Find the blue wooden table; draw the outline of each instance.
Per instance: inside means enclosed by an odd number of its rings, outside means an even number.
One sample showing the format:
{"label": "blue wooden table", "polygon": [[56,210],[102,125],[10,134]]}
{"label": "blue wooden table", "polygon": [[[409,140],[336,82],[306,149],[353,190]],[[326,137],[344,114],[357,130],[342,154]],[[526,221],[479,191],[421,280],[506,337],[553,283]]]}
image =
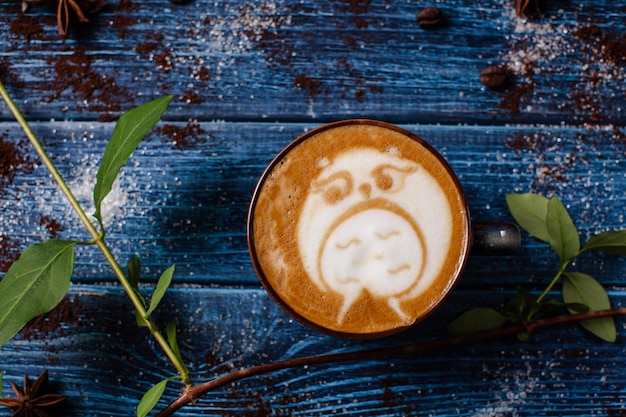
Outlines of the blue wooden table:
{"label": "blue wooden table", "polygon": [[[88,208],[97,165],[116,120],[123,111],[167,93],[175,96],[161,123],[138,148],[106,204],[107,240],[122,263],[139,255],[147,294],[165,267],[177,264],[173,288],[168,292],[156,319],[177,318],[181,350],[196,383],[258,364],[306,356],[412,343],[447,336],[445,325],[464,310],[481,305],[498,308],[518,290],[542,291],[558,268],[558,260],[547,245],[524,234],[520,253],[504,257],[471,257],[455,292],[435,314],[408,332],[380,340],[350,341],[322,335],[295,322],[266,295],[253,271],[246,247],[246,213],[255,183],[272,157],[298,135],[325,122],[357,117],[385,120],[413,131],[438,148],[455,169],[466,192],[474,220],[512,221],[503,195],[530,191],[562,199],[585,240],[595,232],[625,228],[626,157],[626,8],[619,2],[608,0],[547,0],[536,17],[517,16],[512,0],[437,0],[446,22],[433,30],[417,26],[416,15],[427,2],[390,0],[301,2],[292,0],[224,1],[193,0],[188,2],[112,0],[87,23],[72,22],[66,38],[58,35],[54,6],[32,4],[24,13],[18,0],[0,1],[0,76],[80,201]],[[326,415],[355,416],[566,416],[626,414],[624,320],[617,317],[618,341],[606,344],[573,324],[532,334],[529,342],[503,338],[396,357],[296,368],[245,379],[208,393],[197,404],[185,406],[177,415],[256,416]],[[130,416],[147,388],[175,372],[148,333],[136,327],[131,305],[100,254],[89,248],[78,251],[71,291],[58,308],[34,322],[0,350],[0,371],[5,371],[3,397],[12,394],[8,384],[49,370],[52,387],[69,398],[59,416]],[[0,182],[0,274],[28,244],[51,238],[89,239],[5,106],[0,105],[0,143],[5,164]],[[576,268],[596,277],[608,291],[613,307],[626,304],[624,260],[613,256],[585,255],[576,260]],[[480,71],[491,65],[507,66],[511,80],[504,88],[492,89],[480,83]],[[173,383],[159,405],[160,409],[181,393]]]}

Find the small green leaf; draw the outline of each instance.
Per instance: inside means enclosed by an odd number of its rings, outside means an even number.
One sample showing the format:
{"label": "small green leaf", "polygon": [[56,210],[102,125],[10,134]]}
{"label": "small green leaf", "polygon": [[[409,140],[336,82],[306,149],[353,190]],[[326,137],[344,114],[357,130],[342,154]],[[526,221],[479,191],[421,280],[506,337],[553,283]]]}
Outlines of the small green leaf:
{"label": "small green leaf", "polygon": [[584,246],[582,250],[592,250],[615,255],[626,256],[626,230],[603,232],[590,238]]}
{"label": "small green leaf", "polygon": [[[131,286],[133,290],[139,299],[142,303],[145,308],[146,304],[144,297],[139,290],[140,272],[141,266],[139,259],[136,257],[132,257],[129,261],[127,265],[128,275],[128,279]],[[146,327],[149,325],[140,313],[135,310],[134,312],[136,323],[139,327]]]}
{"label": "small green leaf", "polygon": [[580,250],[580,241],[578,232],[567,210],[558,198],[552,197],[549,201],[547,219],[547,225],[550,235],[550,244],[556,252],[562,264],[565,263],[578,255]]}
{"label": "small green leaf", "polygon": [[159,279],[157,286],[151,298],[150,302],[150,306],[144,318],[149,318],[151,314],[155,311],[158,305],[164,296],[171,283],[175,268],[175,265],[173,265],[165,270]]}
{"label": "small green leaf", "polygon": [[144,307],[147,305],[143,296],[139,291],[140,271],[141,267],[139,259],[133,256],[129,261],[127,265],[128,274],[128,278],[129,282],[135,293],[141,301]]}
{"label": "small green leaf", "polygon": [[522,342],[528,342],[530,339],[530,334],[527,332],[517,332],[516,335],[517,339]]}
{"label": "small green leaf", "polygon": [[539,302],[535,304],[534,310],[529,318],[534,318],[545,315],[549,314],[559,307],[563,307],[563,303],[557,300],[551,299]]}
{"label": "small green leaf", "polygon": [[177,341],[176,330],[176,322],[175,320],[171,320],[167,323],[166,328],[166,332],[168,340],[168,342],[174,353],[180,358],[180,353]]}
{"label": "small green leaf", "polygon": [[140,280],[140,275],[141,265],[140,260],[136,257],[131,257],[127,265],[128,274],[128,278],[130,283],[133,288],[138,289]]}
{"label": "small green leaf", "polygon": [[145,393],[137,407],[137,417],[143,417],[147,416],[149,412],[153,409],[161,398],[165,390],[167,383],[177,377],[168,377],[156,384]]}
{"label": "small green leaf", "polygon": [[0,282],[0,346],[4,345],[32,319],[53,309],[63,299],[69,288],[74,265],[74,247],[78,242],[59,240],[49,240],[29,246],[7,272]]}
{"label": "small green leaf", "polygon": [[[611,308],[609,298],[604,288],[592,277],[586,274],[574,272],[566,272],[563,284],[563,298],[566,304],[574,303],[587,305],[590,311],[602,310]],[[606,341],[613,342],[616,340],[616,329],[614,321],[612,317],[588,320],[580,322],[581,326],[593,334]],[[575,313],[576,309],[569,308],[571,313]]]}
{"label": "small green leaf", "polygon": [[507,194],[506,199],[509,209],[513,217],[520,227],[527,231],[531,235],[540,240],[546,242],[550,242],[550,235],[546,224],[548,208],[548,199],[540,195],[532,193],[524,193],[522,194]]}
{"label": "small green leaf", "polygon": [[139,312],[135,311],[135,317],[137,326],[142,327],[148,327],[148,323],[145,321],[148,319],[144,319],[142,315]]}
{"label": "small green leaf", "polygon": [[115,181],[122,167],[128,160],[140,142],[151,129],[155,126],[170,103],[172,96],[165,96],[132,109],[123,114],[117,122],[110,140],[106,148],[97,173],[93,196],[95,208],[94,216],[101,224],[101,205],[103,201],[110,192]]}
{"label": "small green leaf", "polygon": [[491,308],[483,307],[478,307],[469,310],[463,313],[453,321],[447,325],[447,329],[453,334],[460,335],[483,331],[489,330],[501,327],[507,322],[508,318],[507,316]]}
{"label": "small green leaf", "polygon": [[184,363],[179,347],[177,340],[176,320],[170,320],[166,326],[166,332],[169,344],[172,350],[176,356],[180,363]]}
{"label": "small green leaf", "polygon": [[1,371],[3,372],[0,372],[0,395],[2,395],[3,389],[3,377],[5,373],[5,371]]}
{"label": "small green leaf", "polygon": [[547,314],[564,304],[556,300],[550,299],[539,302],[536,296],[530,294],[524,290],[519,290],[514,296],[509,299],[505,306],[504,311],[505,314],[511,323],[518,323],[528,321],[538,316]]}
{"label": "small green leaf", "polygon": [[504,310],[506,315],[514,322],[518,322],[525,321],[531,318],[538,306],[538,303],[535,296],[530,295],[526,290],[520,290],[513,296],[507,302]]}

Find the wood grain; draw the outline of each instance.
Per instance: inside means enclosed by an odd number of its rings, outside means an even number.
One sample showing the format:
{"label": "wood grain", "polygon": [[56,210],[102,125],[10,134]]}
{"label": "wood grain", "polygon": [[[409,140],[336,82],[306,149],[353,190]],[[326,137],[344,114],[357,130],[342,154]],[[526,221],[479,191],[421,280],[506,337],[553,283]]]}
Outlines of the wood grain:
{"label": "wood grain", "polygon": [[[16,78],[13,89],[25,112],[35,119],[91,119],[117,114],[128,104],[138,104],[147,98],[169,92],[177,97],[169,116],[182,120],[276,121],[329,120],[351,117],[373,117],[399,123],[425,122],[498,124],[517,123],[580,124],[590,120],[612,123],[619,121],[624,107],[623,66],[605,54],[597,36],[581,39],[576,30],[595,24],[604,34],[619,36],[624,26],[620,7],[609,0],[571,3],[559,0],[548,2],[542,19],[531,21],[516,16],[507,0],[454,0],[441,6],[449,25],[439,30],[422,30],[414,20],[421,6],[417,3],[380,1],[353,3],[338,0],[305,5],[289,0],[264,1],[256,3],[195,1],[178,6],[164,0],[147,3],[132,3],[132,8],[112,5],[88,24],[76,27],[67,40],[60,40],[51,21],[51,10],[39,6],[22,15],[17,4],[4,2],[1,28],[4,61]],[[487,64],[509,65],[518,84],[531,86],[522,97],[516,113],[498,107],[508,91],[491,91],[480,84],[479,73]],[[41,28],[38,34],[27,36],[15,29],[17,19],[35,19]],[[69,79],[59,71],[63,64],[72,66],[76,74]],[[103,81],[97,88],[87,88],[93,79]]]}
{"label": "wood grain", "polygon": [[[320,335],[291,320],[261,289],[247,255],[245,222],[249,201],[258,178],[273,156],[298,135],[327,121],[365,117],[396,123],[422,136],[444,155],[460,177],[475,221],[511,221],[504,199],[505,193],[531,191],[562,198],[585,240],[598,231],[623,229],[626,194],[624,115],[625,102],[624,7],[613,1],[548,1],[536,19],[515,16],[510,0],[451,0],[437,3],[446,17],[445,27],[423,31],[414,20],[423,2],[380,0],[353,2],[338,0],[305,3],[289,0],[251,2],[194,0],[182,5],[165,0],[113,2],[87,24],[74,24],[66,40],[58,36],[52,7],[33,5],[24,14],[18,1],[0,1],[0,75],[82,204],[88,205],[97,165],[119,113],[154,97],[172,93],[174,103],[125,168],[103,214],[108,224],[107,240],[123,264],[132,256],[140,256],[146,295],[164,268],[177,264],[174,284],[157,319],[162,325],[171,315],[178,319],[181,348],[197,382],[244,367],[295,357],[409,343],[445,335],[444,325],[467,308],[484,305],[499,307],[519,289],[543,290],[559,266],[548,246],[524,234],[522,251],[510,257],[470,257],[457,288],[439,311],[414,329],[390,338],[366,342],[348,341]],[[536,333],[528,344],[506,339],[455,347],[418,355],[288,370],[242,381],[209,394],[197,404],[183,409],[178,415],[251,416],[387,416],[449,415],[453,416],[624,415],[624,320],[619,318],[617,343],[602,343],[574,325]],[[11,395],[8,383],[49,369],[53,386],[70,398],[58,416],[129,416],[148,387],[174,372],[146,332],[136,329],[130,305],[101,256],[90,248],[80,248],[71,292],[58,309],[35,322],[0,350],[0,372],[5,371],[4,394]],[[10,183],[0,188],[0,265],[6,265],[29,244],[50,238],[87,238],[5,108],[0,105],[0,140],[16,145],[27,159]],[[571,267],[595,276],[608,290],[613,306],[624,306],[624,259],[586,254]],[[512,82],[504,89],[492,90],[480,84],[479,72],[488,65],[508,66]],[[161,405],[177,396],[180,389],[172,383]]]}
{"label": "wood grain", "polygon": [[[593,339],[575,325],[534,333],[531,342],[522,343],[511,340],[497,340],[423,353],[413,357],[398,357],[289,370],[244,380],[209,394],[197,404],[181,410],[180,415],[422,415],[508,415],[547,412],[571,416],[596,410],[620,413],[621,406],[614,400],[623,396],[622,373],[624,350],[622,343],[612,345]],[[36,373],[49,367],[56,388],[69,397],[70,410],[62,415],[91,416],[130,415],[129,409],[151,384],[173,372],[145,332],[132,330],[135,325],[123,292],[115,287],[75,285],[63,305],[50,316],[64,319],[55,326],[33,325],[3,348],[3,367],[7,372],[6,380],[18,380],[21,372]],[[445,335],[441,326],[457,314],[458,309],[477,303],[496,305],[506,293],[477,296],[474,292],[457,291],[441,310],[422,324],[404,334],[377,341],[350,341],[319,335],[290,320],[262,290],[248,289],[237,290],[197,288],[175,288],[168,293],[162,315],[169,318],[174,315],[180,322],[179,336],[183,353],[198,379],[207,379],[256,364],[321,353],[335,353],[411,343]],[[177,392],[174,383],[165,399],[173,399]],[[615,303],[622,305],[623,295],[612,294]]]}
{"label": "wood grain", "polygon": [[[108,242],[124,263],[132,256],[139,256],[146,269],[146,280],[154,280],[171,264],[177,264],[177,281],[192,283],[257,284],[246,248],[245,224],[249,201],[256,183],[264,168],[280,149],[306,130],[316,126],[312,124],[245,123],[198,123],[201,130],[196,143],[178,150],[169,135],[154,133],[140,147],[122,174],[119,187],[103,210],[109,221]],[[605,131],[597,129],[550,127],[499,127],[402,125],[423,137],[443,153],[457,173],[465,190],[474,219],[484,221],[513,221],[507,211],[504,195],[509,192],[536,192],[560,197],[568,207],[584,239],[597,232],[624,227],[623,211],[614,208],[624,206],[626,181],[620,162],[624,155],[624,146]],[[18,174],[6,194],[6,200],[0,209],[5,233],[18,240],[21,247],[52,236],[41,223],[41,217],[55,218],[64,229],[55,235],[65,239],[87,238],[81,224],[75,224],[71,210],[58,193],[43,166],[39,166],[31,173]],[[62,173],[85,205],[89,206],[97,164],[112,130],[110,123],[45,122],[34,125]],[[525,235],[523,252],[504,261],[477,259],[468,265],[468,280],[475,279],[477,285],[526,281],[528,275],[546,280],[558,261],[546,244],[540,243]],[[85,251],[77,257],[77,280],[90,282],[113,279],[108,267],[93,251]],[[625,267],[621,261],[611,261],[606,263],[588,262],[589,273],[605,276],[609,283],[618,283]],[[510,269],[520,274],[503,281],[502,271]],[[19,137],[17,127],[9,124],[9,137]],[[588,141],[590,137],[603,138],[602,147]],[[534,266],[528,270],[523,266],[530,258]]]}

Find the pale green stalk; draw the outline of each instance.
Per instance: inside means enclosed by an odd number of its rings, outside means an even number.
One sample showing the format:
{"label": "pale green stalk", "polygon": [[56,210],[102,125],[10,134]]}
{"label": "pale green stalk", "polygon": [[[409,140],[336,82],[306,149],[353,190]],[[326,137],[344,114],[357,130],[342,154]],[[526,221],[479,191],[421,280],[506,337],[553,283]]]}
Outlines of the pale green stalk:
{"label": "pale green stalk", "polygon": [[539,304],[542,300],[551,290],[558,281],[562,275],[569,264],[569,261],[565,261],[567,262],[562,263],[557,273],[550,283],[537,299],[537,301]]}
{"label": "pale green stalk", "polygon": [[[4,100],[18,123],[26,135],[31,144],[61,190],[93,239],[93,243],[100,249],[131,301],[135,309],[141,317],[145,317],[147,311],[142,301],[135,291],[116,259],[103,239],[103,233],[98,231],[60,174],[20,111],[1,81],[0,82],[0,94]],[[166,339],[151,320],[146,320],[147,327],[162,349],[179,373],[184,384],[188,387],[191,383],[188,370],[173,351]]]}

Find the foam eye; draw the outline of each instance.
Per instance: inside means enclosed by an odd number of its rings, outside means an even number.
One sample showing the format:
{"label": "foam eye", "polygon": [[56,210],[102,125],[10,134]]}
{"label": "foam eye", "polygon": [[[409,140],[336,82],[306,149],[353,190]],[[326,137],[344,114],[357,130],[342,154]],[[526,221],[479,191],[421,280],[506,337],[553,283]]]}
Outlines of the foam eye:
{"label": "foam eye", "polygon": [[375,183],[378,188],[384,191],[388,191],[389,190],[393,187],[394,183],[392,176],[382,171],[376,175],[375,176]]}
{"label": "foam eye", "polygon": [[338,186],[332,186],[324,191],[324,198],[328,204],[333,204],[345,198],[347,194],[346,189]]}
{"label": "foam eye", "polygon": [[351,194],[353,189],[353,180],[351,174],[347,171],[339,171],[323,179],[316,181],[313,185],[313,193],[321,193],[325,201],[329,204],[334,204],[339,202]]}
{"label": "foam eye", "polygon": [[392,193],[401,190],[404,186],[404,178],[417,170],[413,166],[401,167],[389,164],[378,165],[371,173],[372,178],[373,177],[376,187],[383,191]]}

